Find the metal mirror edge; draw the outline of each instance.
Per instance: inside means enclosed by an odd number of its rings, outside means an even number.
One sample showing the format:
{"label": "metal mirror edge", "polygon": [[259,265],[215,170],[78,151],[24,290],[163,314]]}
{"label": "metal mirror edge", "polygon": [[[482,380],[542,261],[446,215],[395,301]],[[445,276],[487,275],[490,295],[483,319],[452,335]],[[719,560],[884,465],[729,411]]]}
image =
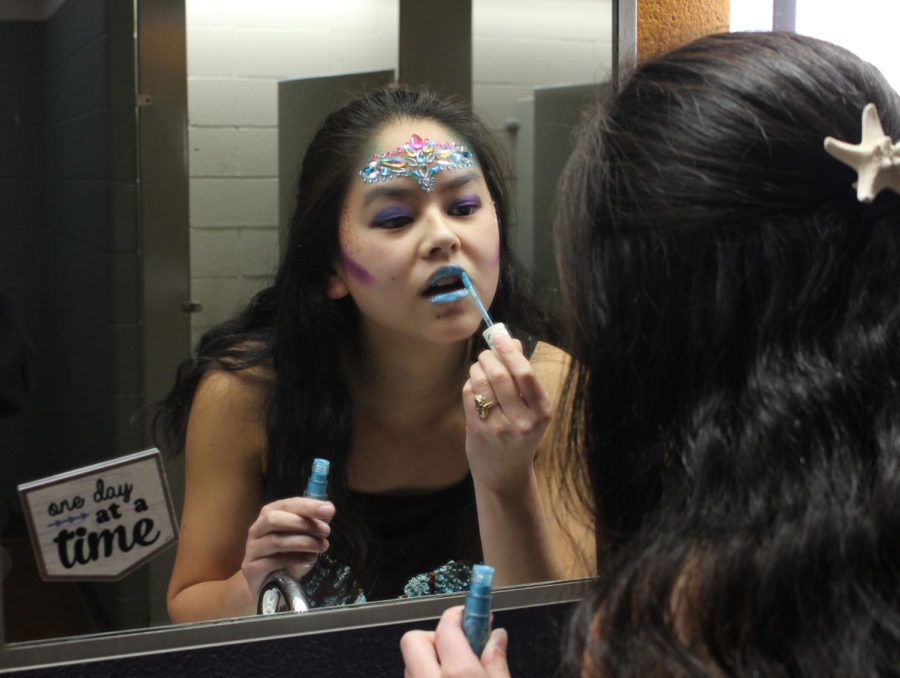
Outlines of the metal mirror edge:
{"label": "metal mirror edge", "polygon": [[[464,603],[465,593],[455,593],[395,601],[377,602],[354,606],[328,608],[303,614],[288,613],[161,627],[145,630],[6,645],[0,656],[0,674],[16,669],[47,667],[103,659],[122,658],[194,648],[205,648],[264,640],[434,619],[438,618],[447,607]],[[499,611],[536,607],[579,601],[590,588],[591,578],[504,588],[494,592],[492,610]]]}

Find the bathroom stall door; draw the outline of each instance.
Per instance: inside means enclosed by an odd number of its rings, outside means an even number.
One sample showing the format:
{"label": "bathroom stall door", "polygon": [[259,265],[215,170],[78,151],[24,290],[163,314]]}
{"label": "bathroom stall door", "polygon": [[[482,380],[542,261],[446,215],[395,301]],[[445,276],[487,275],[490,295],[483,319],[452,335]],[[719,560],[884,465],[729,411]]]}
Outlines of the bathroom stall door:
{"label": "bathroom stall door", "polygon": [[279,233],[280,249],[285,246],[289,222],[295,206],[295,195],[301,161],[306,148],[328,114],[346,104],[359,93],[371,91],[394,81],[394,70],[379,71],[281,81],[278,87],[278,140],[279,174]]}
{"label": "bathroom stall door", "polygon": [[[144,0],[137,3],[137,94],[140,192],[139,196],[142,296],[142,357],[143,399],[145,407],[159,401],[173,385],[176,366],[190,356],[190,278],[187,137],[187,84],[185,14],[184,0]],[[146,565],[146,585],[141,594],[146,596],[147,616],[142,625],[167,623],[166,590],[174,559],[174,549],[168,549]],[[184,488],[184,460],[166,461],[166,472],[176,511],[180,519]],[[150,447],[152,441],[146,436],[144,447]]]}
{"label": "bathroom stall door", "polygon": [[552,230],[558,181],[573,147],[573,134],[580,120],[581,112],[596,94],[597,84],[593,84],[535,87],[533,96],[519,100],[518,115],[520,126],[516,141],[516,165],[518,173],[517,211],[518,225],[513,245],[517,254],[534,272],[537,289],[542,291],[541,301],[550,308],[558,308],[558,288]]}

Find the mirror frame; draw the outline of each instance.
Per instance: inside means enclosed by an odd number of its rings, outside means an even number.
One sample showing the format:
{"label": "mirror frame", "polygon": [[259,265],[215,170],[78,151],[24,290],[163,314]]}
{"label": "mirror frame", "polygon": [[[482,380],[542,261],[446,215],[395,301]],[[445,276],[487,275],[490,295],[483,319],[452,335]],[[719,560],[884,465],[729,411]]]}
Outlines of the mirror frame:
{"label": "mirror frame", "polygon": [[[323,645],[335,648],[329,655],[343,661],[365,665],[370,648],[354,643],[342,643],[337,632],[379,627],[397,627],[389,639],[393,646],[403,631],[413,628],[433,629],[435,621],[447,607],[465,603],[465,593],[455,593],[392,601],[381,601],[352,606],[331,607],[300,614],[289,612],[270,615],[168,626],[129,632],[117,632],[6,645],[0,653],[0,674],[21,669],[54,669],[53,676],[69,675],[64,667],[70,667],[73,675],[83,675],[84,663],[91,662],[91,675],[121,675],[122,666],[104,672],[96,662],[119,662],[151,654],[173,654],[172,663],[196,663],[197,657],[185,657],[198,652],[205,656],[206,666],[213,674],[229,675],[227,651],[252,652],[251,644],[263,641],[279,641],[278,662],[303,658],[304,651],[321,653]],[[547,656],[560,648],[559,635],[570,607],[585,595],[593,580],[583,579],[503,588],[494,592],[492,611],[498,614],[500,623],[509,628],[513,613],[524,613],[550,623],[527,624],[546,641],[549,633],[551,646],[534,641],[516,643],[515,654],[517,662],[547,664]],[[263,664],[270,654],[252,658],[255,665]],[[289,642],[299,636],[316,636],[301,643]],[[394,647],[396,662],[400,660],[399,647]],[[221,673],[214,664],[221,663]]]}
{"label": "mirror frame", "polygon": [[[2,590],[0,586],[0,674],[21,670],[56,667],[55,675],[65,675],[64,666],[74,666],[75,672],[83,662],[101,662],[147,654],[184,652],[300,636],[326,637],[327,633],[373,626],[398,625],[417,625],[423,628],[433,628],[433,621],[449,606],[464,603],[465,595],[460,593],[325,609],[303,614],[285,613],[268,617],[246,617],[219,621],[155,627],[147,629],[6,644],[3,611]],[[493,611],[531,610],[541,615],[564,603],[567,608],[587,592],[591,580],[566,581],[506,588],[494,591]],[[617,79],[621,71],[637,60],[637,0],[613,0],[613,78]],[[547,655],[548,650],[537,643],[522,643],[515,652]],[[341,647],[343,654],[351,648]]]}

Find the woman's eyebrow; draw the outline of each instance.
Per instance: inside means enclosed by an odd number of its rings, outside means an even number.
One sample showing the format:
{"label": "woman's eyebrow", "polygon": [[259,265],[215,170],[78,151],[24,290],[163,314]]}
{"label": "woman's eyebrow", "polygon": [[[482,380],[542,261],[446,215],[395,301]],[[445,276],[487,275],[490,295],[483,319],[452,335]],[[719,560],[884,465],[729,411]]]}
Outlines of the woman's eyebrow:
{"label": "woman's eyebrow", "polygon": [[382,186],[376,186],[366,191],[363,198],[363,206],[368,205],[380,198],[396,199],[400,200],[407,199],[414,195],[418,188],[411,188],[398,185],[390,186],[380,185]]}
{"label": "woman's eyebrow", "polygon": [[441,183],[437,189],[441,192],[448,192],[459,188],[471,182],[478,180],[480,174],[476,171],[470,171],[458,175],[453,178]]}

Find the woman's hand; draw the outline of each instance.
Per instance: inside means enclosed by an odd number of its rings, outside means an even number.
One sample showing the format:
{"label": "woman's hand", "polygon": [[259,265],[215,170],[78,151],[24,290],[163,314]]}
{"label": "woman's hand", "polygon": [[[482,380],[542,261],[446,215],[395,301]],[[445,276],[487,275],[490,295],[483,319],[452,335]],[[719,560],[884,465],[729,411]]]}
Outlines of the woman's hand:
{"label": "woman's hand", "polygon": [[241,569],[252,593],[257,596],[266,578],[273,570],[285,569],[293,576],[298,579],[307,573],[315,563],[319,553],[326,551],[329,545],[326,538],[330,533],[329,521],[334,517],[335,509],[331,502],[301,497],[294,497],[276,501],[264,506],[248,531],[243,562]]}
{"label": "woman's hand", "polygon": [[[463,402],[466,418],[466,452],[473,477],[481,484],[497,492],[522,487],[522,479],[532,472],[535,451],[551,419],[552,404],[546,391],[538,379],[530,362],[525,356],[520,342],[505,335],[496,335],[493,344],[499,356],[486,349],[470,369],[470,376],[463,389]],[[477,411],[475,396],[497,404],[489,409],[483,419]]]}
{"label": "woman's hand", "polygon": [[456,606],[445,611],[434,632],[412,631],[405,633],[400,644],[405,666],[404,678],[437,678],[443,676],[452,676],[458,678],[510,678],[506,657],[507,635],[504,629],[495,629],[490,635],[480,660],[472,651],[462,629],[463,606]]}

